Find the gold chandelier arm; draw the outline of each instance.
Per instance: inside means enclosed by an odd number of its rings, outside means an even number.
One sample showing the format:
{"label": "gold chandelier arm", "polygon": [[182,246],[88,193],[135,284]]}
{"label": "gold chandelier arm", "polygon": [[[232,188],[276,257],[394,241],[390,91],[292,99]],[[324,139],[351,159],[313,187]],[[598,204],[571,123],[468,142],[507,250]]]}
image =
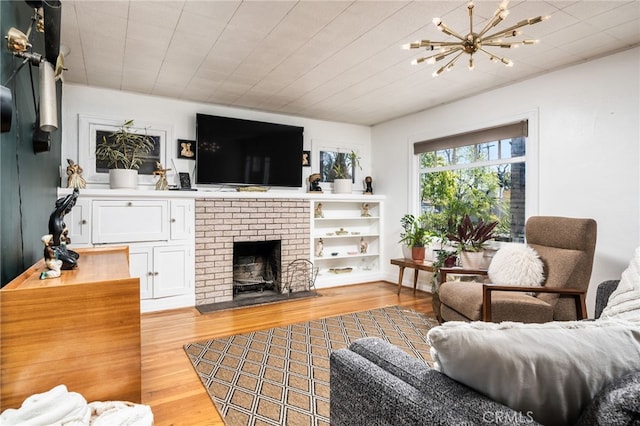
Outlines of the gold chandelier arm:
{"label": "gold chandelier arm", "polygon": [[469,24],[469,34],[472,34],[473,32],[473,10],[474,6],[473,1],[470,0],[467,7],[468,8]]}
{"label": "gold chandelier arm", "polygon": [[509,43],[502,43],[498,41],[494,42],[487,42],[483,41],[482,44],[484,46],[496,47],[505,48],[512,48],[516,47],[520,44],[519,42]]}
{"label": "gold chandelier arm", "polygon": [[508,16],[509,12],[507,8],[508,1],[503,1],[500,5],[496,10],[492,18],[478,34],[477,37],[480,38],[487,32],[492,28],[496,27],[499,24]]}
{"label": "gold chandelier arm", "polygon": [[510,59],[506,58],[501,58],[489,52],[482,48],[478,49],[483,52],[489,56],[492,61],[497,61],[501,62],[507,66],[509,67],[513,66],[513,63]]}
{"label": "gold chandelier arm", "polygon": [[419,64],[425,62],[432,64],[437,62],[456,52],[461,51],[463,47],[452,48],[444,51],[443,52],[426,57],[418,58],[413,60],[411,64]]}
{"label": "gold chandelier arm", "polygon": [[440,68],[431,75],[434,77],[436,77],[446,70],[450,70],[454,65],[455,63],[460,57],[460,56],[465,52],[461,51],[453,58],[446,64]]}
{"label": "gold chandelier arm", "polygon": [[439,30],[446,34],[457,38],[462,41],[466,40],[467,39],[449,28],[444,24],[440,18],[434,18],[432,22],[434,23]]}
{"label": "gold chandelier arm", "polygon": [[[501,37],[507,36],[508,33],[512,33],[516,30],[522,27],[529,25],[533,25],[542,21],[548,19],[548,17],[539,16],[537,17],[531,18],[521,21],[514,25],[508,28],[492,34],[481,39],[484,41],[486,41]],[[517,34],[513,34],[510,36],[514,36]]]}

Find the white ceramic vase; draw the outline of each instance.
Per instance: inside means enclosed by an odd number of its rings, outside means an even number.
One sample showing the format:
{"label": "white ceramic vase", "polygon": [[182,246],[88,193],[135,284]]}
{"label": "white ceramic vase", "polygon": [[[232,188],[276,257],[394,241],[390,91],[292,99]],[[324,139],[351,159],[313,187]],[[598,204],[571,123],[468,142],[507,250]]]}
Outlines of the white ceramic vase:
{"label": "white ceramic vase", "polygon": [[338,194],[351,194],[352,192],[352,184],[353,184],[351,179],[334,179],[333,186],[333,193]]}
{"label": "white ceramic vase", "polygon": [[111,189],[137,189],[138,185],[138,170],[132,169],[109,169],[109,181]]}
{"label": "white ceramic vase", "polygon": [[474,252],[462,251],[460,254],[461,267],[465,269],[482,269],[484,262],[484,254],[482,251],[478,252]]}

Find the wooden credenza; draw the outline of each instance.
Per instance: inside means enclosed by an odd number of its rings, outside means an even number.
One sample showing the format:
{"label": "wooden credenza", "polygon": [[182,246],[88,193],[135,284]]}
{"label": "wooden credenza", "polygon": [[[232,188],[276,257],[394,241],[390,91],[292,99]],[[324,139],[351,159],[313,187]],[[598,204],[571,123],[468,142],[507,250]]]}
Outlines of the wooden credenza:
{"label": "wooden credenza", "polygon": [[42,259],[6,286],[0,292],[0,374],[0,410],[19,407],[25,398],[33,394],[47,391],[59,384],[65,384],[69,390],[82,394],[87,401],[122,400],[141,403],[141,352],[139,279],[129,275],[129,255],[127,247],[105,247],[75,250],[80,254],[77,269],[63,272],[60,278],[40,280],[38,275],[47,268]]}

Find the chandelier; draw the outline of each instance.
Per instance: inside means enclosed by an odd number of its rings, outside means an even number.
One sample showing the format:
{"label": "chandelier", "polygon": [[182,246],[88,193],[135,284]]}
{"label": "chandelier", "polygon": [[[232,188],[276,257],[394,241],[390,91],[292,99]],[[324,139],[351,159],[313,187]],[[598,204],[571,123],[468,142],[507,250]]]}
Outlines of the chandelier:
{"label": "chandelier", "polygon": [[424,48],[428,51],[437,51],[434,55],[413,59],[412,64],[419,64],[425,62],[429,64],[433,64],[453,55],[448,62],[433,73],[434,78],[443,72],[451,69],[464,52],[469,55],[468,67],[471,71],[474,67],[474,60],[473,55],[477,52],[482,52],[489,56],[492,62],[500,62],[509,67],[513,66],[513,62],[509,58],[500,57],[486,50],[485,47],[515,48],[521,45],[535,44],[539,40],[525,40],[509,42],[504,42],[503,39],[519,36],[522,32],[518,29],[528,25],[533,25],[549,18],[540,16],[523,20],[508,28],[487,35],[487,33],[501,23],[509,14],[507,8],[508,0],[504,0],[495,12],[493,16],[486,24],[482,30],[476,33],[473,28],[473,12],[474,6],[473,1],[469,1],[467,8],[469,17],[469,33],[463,36],[452,30],[444,24],[440,18],[434,18],[433,22],[440,31],[459,40],[456,41],[441,41],[421,40],[403,45],[403,49],[411,49]]}

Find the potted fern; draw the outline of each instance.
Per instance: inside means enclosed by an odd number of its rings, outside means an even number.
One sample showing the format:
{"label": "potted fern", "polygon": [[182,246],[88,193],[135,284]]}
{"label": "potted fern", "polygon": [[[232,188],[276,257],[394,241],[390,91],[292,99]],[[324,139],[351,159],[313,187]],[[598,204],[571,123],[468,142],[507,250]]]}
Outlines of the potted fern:
{"label": "potted fern", "polygon": [[474,224],[467,213],[457,228],[457,233],[451,233],[446,236],[449,240],[457,243],[460,256],[461,266],[466,269],[479,269],[482,265],[484,245],[488,241],[494,238],[493,230],[498,225],[498,221],[488,222],[484,222],[481,218]]}
{"label": "potted fern", "polygon": [[332,168],[334,177],[333,186],[333,192],[336,193],[350,194],[352,191],[352,186],[354,178],[351,174],[355,167],[361,168],[360,162],[360,158],[356,152],[352,150],[348,154],[339,155]]}
{"label": "potted fern", "polygon": [[154,140],[145,133],[138,133],[131,131],[135,120],[125,120],[119,129],[107,137],[103,137],[102,141],[96,146],[96,159],[106,161],[109,169],[109,181],[111,189],[136,189],[138,182],[138,170],[154,147]]}

